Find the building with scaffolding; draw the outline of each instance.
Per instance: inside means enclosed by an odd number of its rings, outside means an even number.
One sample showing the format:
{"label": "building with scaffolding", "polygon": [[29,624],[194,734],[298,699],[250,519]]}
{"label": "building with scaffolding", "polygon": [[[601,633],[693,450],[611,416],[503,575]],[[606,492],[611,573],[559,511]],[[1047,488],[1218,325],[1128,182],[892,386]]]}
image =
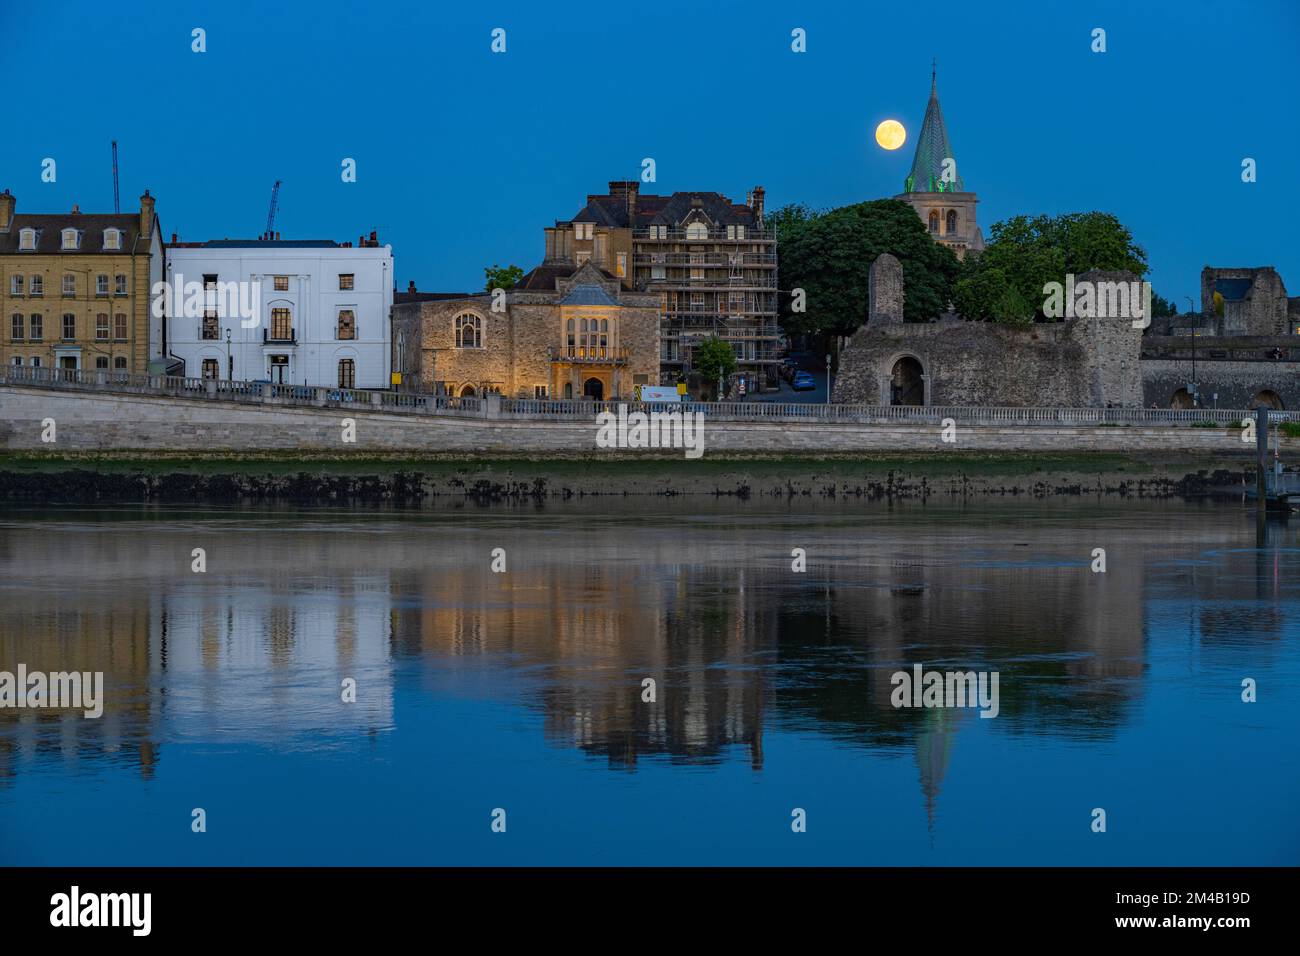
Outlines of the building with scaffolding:
{"label": "building with scaffolding", "polygon": [[673,384],[691,370],[694,347],[713,334],[730,344],[737,358],[737,375],[749,391],[777,385],[779,343],[776,236],[764,220],[764,188],[755,186],[741,205],[716,192],[676,192],[667,196],[640,193],[638,181],[612,181],[606,195],[589,195],[585,205],[575,216],[546,229],[545,266],[581,265],[589,261],[619,280],[624,289],[655,293],[659,297],[660,319],[659,339],[661,384]]}

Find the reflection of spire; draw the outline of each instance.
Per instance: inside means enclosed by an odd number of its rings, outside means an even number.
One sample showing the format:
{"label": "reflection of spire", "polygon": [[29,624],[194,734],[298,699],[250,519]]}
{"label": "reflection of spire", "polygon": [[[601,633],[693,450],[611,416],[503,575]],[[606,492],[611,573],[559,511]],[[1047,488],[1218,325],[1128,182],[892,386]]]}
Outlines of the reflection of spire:
{"label": "reflection of spire", "polygon": [[928,825],[932,838],[935,812],[935,804],[950,758],[951,745],[955,736],[955,727],[950,725],[954,719],[946,707],[925,710],[924,725],[916,740],[915,755],[920,773],[921,788],[925,797]]}

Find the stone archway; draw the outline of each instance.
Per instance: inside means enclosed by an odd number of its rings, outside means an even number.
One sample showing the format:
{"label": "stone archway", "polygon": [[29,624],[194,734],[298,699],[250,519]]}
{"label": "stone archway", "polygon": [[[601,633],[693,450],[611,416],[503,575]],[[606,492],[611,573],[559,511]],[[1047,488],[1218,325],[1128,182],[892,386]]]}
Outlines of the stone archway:
{"label": "stone archway", "polygon": [[1278,393],[1270,389],[1265,389],[1256,393],[1249,406],[1252,410],[1262,405],[1270,408],[1274,410],[1284,410],[1284,406]]}
{"label": "stone archway", "polygon": [[460,397],[475,397],[476,393],[474,386],[466,384],[460,391]]}
{"label": "stone archway", "polygon": [[921,406],[926,404],[924,369],[921,362],[913,356],[905,355],[898,358],[889,369],[889,405]]}
{"label": "stone archway", "polygon": [[586,380],[583,385],[583,394],[584,398],[595,401],[599,401],[603,400],[604,394],[604,385],[600,378],[593,377]]}
{"label": "stone archway", "polygon": [[1193,406],[1193,400],[1191,395],[1186,388],[1180,388],[1173,393],[1170,402],[1170,408],[1177,410],[1191,409]]}

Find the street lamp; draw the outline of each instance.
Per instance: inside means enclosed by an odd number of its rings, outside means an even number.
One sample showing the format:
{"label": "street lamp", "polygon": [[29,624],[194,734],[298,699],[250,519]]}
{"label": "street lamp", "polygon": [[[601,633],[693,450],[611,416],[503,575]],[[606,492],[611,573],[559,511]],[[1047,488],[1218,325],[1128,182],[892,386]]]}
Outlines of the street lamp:
{"label": "street lamp", "polygon": [[233,381],[233,359],[231,349],[231,333],[228,326],[225,331],[225,339],[227,350],[227,381]]}
{"label": "street lamp", "polygon": [[831,403],[832,386],[831,377],[832,356],[829,352],[826,356],[827,390],[827,405]]}

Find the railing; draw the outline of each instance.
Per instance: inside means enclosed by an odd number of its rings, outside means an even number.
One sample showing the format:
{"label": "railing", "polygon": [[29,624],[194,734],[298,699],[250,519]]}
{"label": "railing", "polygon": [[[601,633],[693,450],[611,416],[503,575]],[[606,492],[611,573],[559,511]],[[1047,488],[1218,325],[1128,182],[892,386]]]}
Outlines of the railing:
{"label": "railing", "polygon": [[[1211,425],[1222,428],[1255,418],[1252,410],[1199,409],[926,406],[753,402],[692,402],[648,403],[546,399],[511,399],[495,395],[484,397],[460,397],[400,392],[140,374],[112,371],[0,366],[0,385],[50,388],[74,391],[134,394],[249,404],[293,405],[402,413],[549,419],[589,419],[603,411],[685,411],[702,413],[708,420],[742,422],[818,422],[830,424],[942,424],[946,418],[959,423],[1045,427],[1098,426],[1174,426]],[[1272,411],[1270,422],[1300,421],[1300,412]]]}

